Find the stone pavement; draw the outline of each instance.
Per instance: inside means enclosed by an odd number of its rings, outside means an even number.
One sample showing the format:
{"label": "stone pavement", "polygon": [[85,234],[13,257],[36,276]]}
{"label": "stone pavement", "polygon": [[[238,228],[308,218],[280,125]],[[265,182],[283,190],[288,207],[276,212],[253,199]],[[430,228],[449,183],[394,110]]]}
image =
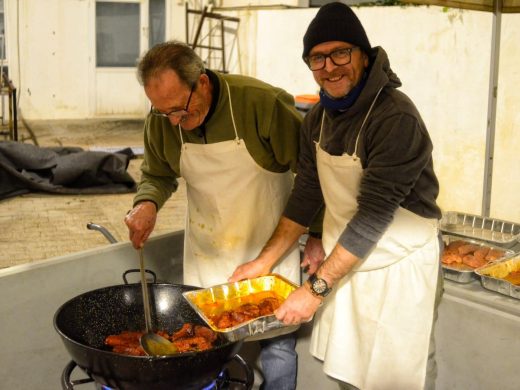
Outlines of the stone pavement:
{"label": "stone pavement", "polygon": [[[86,229],[87,223],[92,222],[104,227],[119,241],[128,241],[127,228],[123,221],[125,214],[131,207],[134,194],[78,195],[59,195],[40,193],[32,193],[0,201],[0,268],[39,261],[101,246],[108,245],[108,241],[100,232]],[[28,125],[40,146],[80,146],[86,150],[103,148],[114,149],[129,147],[142,150],[142,121],[134,120],[85,120],[81,121],[30,121]],[[174,194],[159,213],[154,235],[181,229],[184,227],[186,204],[185,183],[181,178],[178,191]],[[130,161],[128,171],[137,182],[140,176],[139,167],[142,161],[142,157]],[[24,142],[33,143],[27,130],[21,129]]]}

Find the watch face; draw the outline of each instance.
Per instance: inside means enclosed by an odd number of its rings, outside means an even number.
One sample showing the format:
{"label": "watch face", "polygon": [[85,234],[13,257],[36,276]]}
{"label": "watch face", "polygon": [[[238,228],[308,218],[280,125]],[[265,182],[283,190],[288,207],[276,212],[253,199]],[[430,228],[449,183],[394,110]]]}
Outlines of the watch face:
{"label": "watch face", "polygon": [[325,292],[327,290],[327,286],[326,282],[322,279],[315,279],[312,285],[313,289],[317,294],[321,294]]}

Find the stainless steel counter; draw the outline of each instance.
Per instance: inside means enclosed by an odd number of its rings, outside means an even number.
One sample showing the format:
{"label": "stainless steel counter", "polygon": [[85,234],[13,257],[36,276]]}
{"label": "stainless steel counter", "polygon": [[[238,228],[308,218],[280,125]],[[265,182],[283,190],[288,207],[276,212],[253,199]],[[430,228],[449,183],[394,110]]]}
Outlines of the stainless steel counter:
{"label": "stainless steel counter", "polygon": [[[103,247],[45,261],[0,269],[0,343],[2,350],[0,357],[0,389],[48,390],[61,390],[60,380],[63,369],[71,359],[53,326],[53,317],[58,308],[68,300],[82,293],[102,287],[123,284],[122,275],[125,270],[139,267],[139,258],[137,253],[128,242]],[[183,232],[177,232],[152,238],[145,248],[145,265],[156,272],[159,278],[174,283],[180,283],[182,279],[182,247]],[[94,388],[93,384],[77,386],[79,390],[89,390]],[[135,273],[135,278],[129,276],[130,282],[135,283],[139,281],[139,274]],[[72,379],[86,378],[79,375]]]}
{"label": "stainless steel counter", "polygon": [[439,318],[436,330],[437,350],[437,361],[439,369],[437,388],[442,390],[457,389],[487,390],[492,389],[509,390],[518,389],[520,381],[520,301],[485,289],[477,281],[467,284],[459,284],[445,280],[445,292],[439,310]]}
{"label": "stainless steel counter", "polygon": [[[121,274],[128,269],[138,267],[140,259],[129,243],[117,243],[104,247],[27,265],[17,266],[0,270],[0,343],[2,350],[0,357],[0,387],[8,389],[47,390],[60,390],[60,376],[70,358],[53,326],[53,317],[60,305],[79,294],[98,288],[122,283]],[[520,362],[520,301],[483,289],[478,282],[461,285],[445,280],[445,292],[440,308],[436,334],[437,338],[439,373],[437,389],[498,389],[502,390],[517,389],[520,378],[518,367]],[[145,260],[147,268],[154,270],[160,279],[172,283],[182,283],[182,231],[153,237],[145,248]],[[300,328],[297,348],[299,355],[298,389],[307,390],[337,390],[337,385],[321,372],[321,363],[309,355],[308,348],[311,324],[306,324]],[[78,389],[91,390],[93,385],[78,385]],[[137,273],[131,282],[136,282],[140,279]],[[77,379],[85,376],[77,375],[72,378]]]}
{"label": "stainless steel counter", "polygon": [[[439,316],[435,330],[436,338],[438,374],[436,385],[436,390],[515,390],[519,388],[520,378],[520,301],[482,288],[478,280],[468,284],[460,284],[445,280],[445,291],[439,309]],[[299,389],[337,390],[338,386],[321,372],[321,363],[307,354],[311,328],[308,324],[299,330],[300,336],[297,348],[300,356]]]}

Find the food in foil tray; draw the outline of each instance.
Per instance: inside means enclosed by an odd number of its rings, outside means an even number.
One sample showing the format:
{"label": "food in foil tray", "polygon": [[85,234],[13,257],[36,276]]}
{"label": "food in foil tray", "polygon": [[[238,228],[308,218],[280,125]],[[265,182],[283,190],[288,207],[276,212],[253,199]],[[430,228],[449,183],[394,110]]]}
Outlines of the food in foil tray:
{"label": "food in foil tray", "polygon": [[442,255],[442,263],[452,268],[459,269],[476,269],[501,258],[507,253],[503,250],[499,249],[461,239],[458,239],[445,244],[445,248]]}
{"label": "food in foil tray", "polygon": [[505,280],[515,285],[520,286],[520,270],[516,271],[514,271],[508,274],[504,279]]}
{"label": "food in foil tray", "polygon": [[501,279],[510,283],[517,286],[520,286],[520,256],[495,264],[486,267],[479,270],[479,274],[483,276],[488,276],[497,279]]}
{"label": "food in foil tray", "polygon": [[250,320],[263,316],[273,314],[276,309],[280,306],[284,299],[271,291],[254,293],[244,297],[235,298],[228,302],[231,308],[215,314],[211,314],[214,308],[218,307],[219,303],[208,303],[200,306],[203,312],[208,313],[208,317],[215,326],[220,329],[230,328]]}
{"label": "food in foil tray", "polygon": [[276,319],[274,312],[297,286],[288,280],[277,274],[266,275],[266,276],[213,286],[209,288],[184,292],[183,296],[212,330],[224,334],[228,340],[234,341],[246,338],[250,340],[276,336],[288,333],[297,329],[297,326],[287,326]]}

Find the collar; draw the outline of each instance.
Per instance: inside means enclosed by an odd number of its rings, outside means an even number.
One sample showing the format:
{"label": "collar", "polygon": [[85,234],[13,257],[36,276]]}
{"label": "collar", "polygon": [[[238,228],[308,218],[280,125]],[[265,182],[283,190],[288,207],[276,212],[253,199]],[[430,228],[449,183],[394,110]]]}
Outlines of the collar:
{"label": "collar", "polygon": [[212,86],[212,100],[210,108],[208,113],[204,121],[203,125],[205,125],[211,118],[215,110],[218,103],[220,91],[220,82],[218,76],[212,71],[208,69],[206,69],[206,73],[208,76],[210,80],[210,82]]}
{"label": "collar", "polygon": [[320,98],[320,102],[322,106],[329,110],[345,111],[353,105],[361,93],[367,81],[367,72],[365,71],[359,83],[346,95],[340,98],[334,98],[330,96],[321,88],[319,94]]}
{"label": "collar", "polygon": [[200,137],[204,137],[205,139],[206,127],[207,123],[210,121],[218,103],[220,91],[220,82],[218,77],[212,70],[206,69],[205,71],[209,78],[212,89],[212,96],[211,105],[207,115],[204,119],[203,123],[198,127],[200,128],[195,129],[195,133]]}

